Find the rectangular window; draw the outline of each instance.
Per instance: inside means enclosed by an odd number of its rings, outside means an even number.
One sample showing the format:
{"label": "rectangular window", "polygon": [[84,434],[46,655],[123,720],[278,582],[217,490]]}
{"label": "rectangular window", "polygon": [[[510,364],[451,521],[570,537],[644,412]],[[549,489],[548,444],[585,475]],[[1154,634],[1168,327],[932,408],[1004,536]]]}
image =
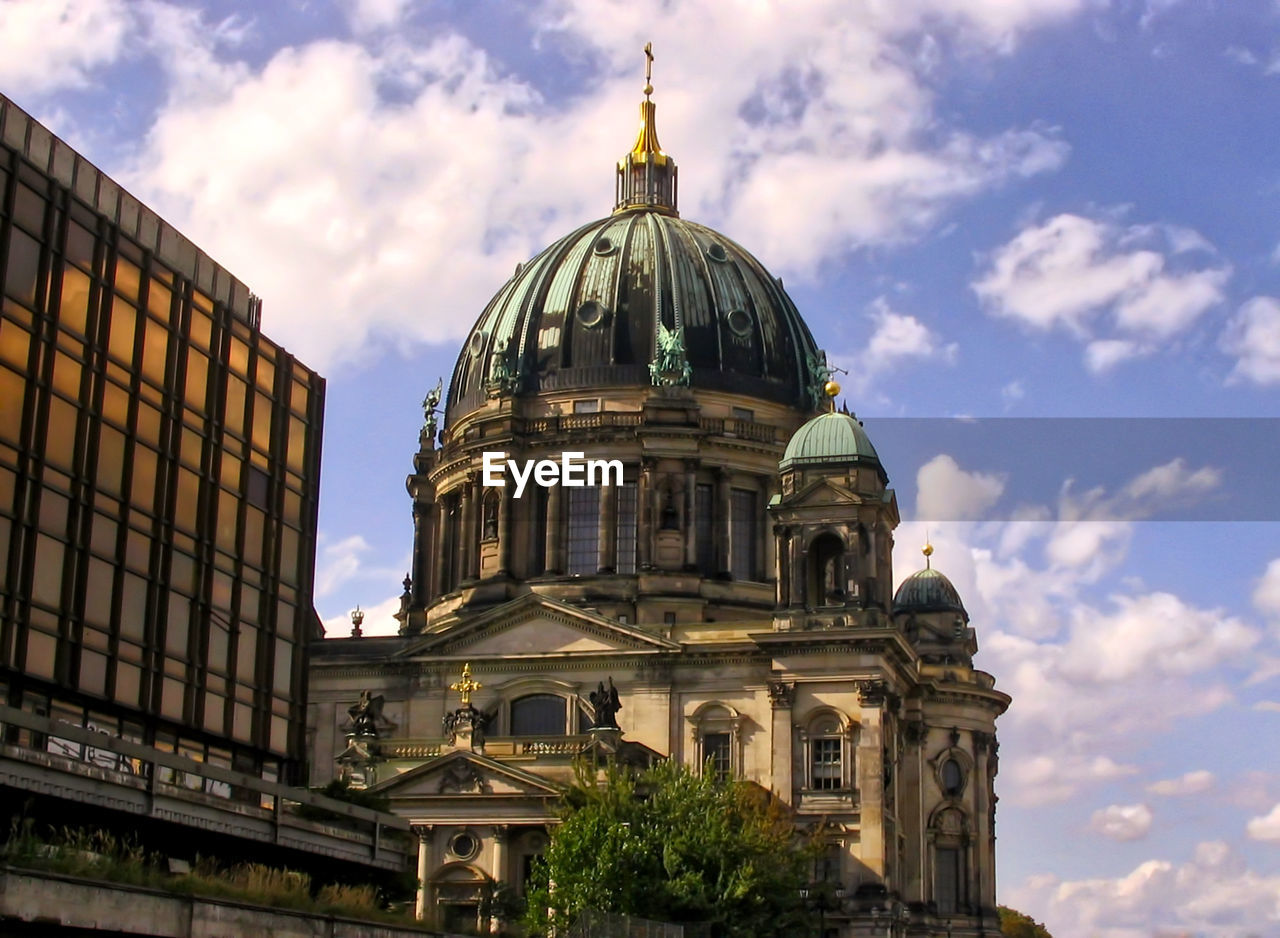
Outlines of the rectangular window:
{"label": "rectangular window", "polygon": [[715,548],[713,528],[713,508],[714,490],[711,484],[697,484],[695,490],[694,520],[698,570],[705,574],[715,574]]}
{"label": "rectangular window", "polygon": [[840,738],[819,738],[812,741],[811,778],[811,788],[818,790],[833,790],[841,788],[842,775],[841,742]]}
{"label": "rectangular window", "polygon": [[731,493],[730,558],[730,572],[736,580],[752,580],[756,578],[756,537],[759,521],[756,504],[757,499],[754,491],[738,489],[733,489]]}
{"label": "rectangular window", "polygon": [[593,399],[591,400],[578,400],[573,402],[573,413],[577,414],[596,413],[600,412],[600,403],[599,399]]}
{"label": "rectangular window", "polygon": [[635,482],[625,482],[620,488],[617,495],[616,538],[616,572],[622,574],[632,574],[636,572],[637,518],[637,486]]}
{"label": "rectangular window", "polygon": [[702,765],[717,777],[727,777],[731,771],[730,733],[708,733],[703,736],[702,755]]}
{"label": "rectangular window", "polygon": [[599,517],[599,487],[578,487],[568,489],[567,573],[572,574],[594,574],[598,568]]}
{"label": "rectangular window", "polygon": [[958,912],[962,893],[961,886],[962,867],[960,849],[955,847],[938,847],[935,851],[935,899],[939,914],[948,915]]}

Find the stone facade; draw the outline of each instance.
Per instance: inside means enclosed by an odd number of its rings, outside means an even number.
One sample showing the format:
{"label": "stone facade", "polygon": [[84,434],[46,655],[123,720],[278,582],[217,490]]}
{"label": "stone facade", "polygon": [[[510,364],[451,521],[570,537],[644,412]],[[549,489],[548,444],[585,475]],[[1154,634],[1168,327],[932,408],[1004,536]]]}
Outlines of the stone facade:
{"label": "stone facade", "polygon": [[[1010,702],[971,661],[977,644],[962,605],[940,573],[922,570],[895,603],[891,557],[897,506],[884,469],[856,419],[832,409],[831,373],[783,289],[745,251],[711,230],[678,222],[671,179],[660,178],[646,197],[637,174],[613,216],[573,234],[520,269],[477,323],[458,360],[438,448],[433,394],[408,483],[414,518],[414,568],[406,579],[397,637],[332,639],[315,649],[309,681],[313,781],[343,773],[384,793],[420,833],[420,914],[447,929],[484,918],[494,882],[522,889],[530,859],[543,849],[576,759],[604,753],[639,765],[663,757],[753,780],[791,804],[801,827],[824,828],[830,846],[813,876],[844,887],[838,907],[824,915],[830,935],[997,935],[994,880],[995,720]],[[623,463],[623,486],[515,488],[483,485],[483,453],[497,450],[518,461],[575,452]],[[592,722],[607,685],[617,689],[616,728]],[[365,692],[380,699],[376,721],[354,704]],[[595,341],[614,365],[582,364]],[[629,173],[645,162],[637,149],[624,161]],[[650,172],[675,174],[666,154]],[[636,322],[649,343],[636,351]],[[636,231],[661,234],[638,244]]]}

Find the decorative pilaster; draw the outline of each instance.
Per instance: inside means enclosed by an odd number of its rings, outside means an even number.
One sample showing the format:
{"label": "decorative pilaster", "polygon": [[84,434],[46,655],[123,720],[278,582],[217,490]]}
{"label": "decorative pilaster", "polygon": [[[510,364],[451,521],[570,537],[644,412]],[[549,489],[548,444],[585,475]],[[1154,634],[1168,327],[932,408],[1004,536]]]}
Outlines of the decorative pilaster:
{"label": "decorative pilaster", "polygon": [[415,919],[420,921],[425,920],[428,897],[428,890],[427,883],[430,870],[430,854],[434,833],[434,824],[411,824],[411,829],[418,838],[417,867],[417,886],[415,904]]}
{"label": "decorative pilaster", "polygon": [[692,570],[696,569],[698,549],[696,523],[696,473],[698,466],[698,461],[690,459],[685,461],[684,492],[685,555],[684,560],[685,569]]}
{"label": "decorative pilaster", "polygon": [[652,459],[643,459],[641,465],[637,495],[638,525],[637,558],[639,571],[651,570],[653,565],[653,504],[654,494],[653,475],[654,465]]}
{"label": "decorative pilaster", "polygon": [[499,539],[498,567],[497,576],[509,576],[511,571],[512,511],[513,507],[511,503],[511,486],[504,486],[499,493],[498,535]]}
{"label": "decorative pilaster", "polygon": [[598,523],[598,571],[604,573],[613,573],[616,567],[617,536],[616,532],[617,510],[617,486],[605,485],[600,488],[600,515]]}
{"label": "decorative pilaster", "polygon": [[457,548],[460,565],[460,580],[468,580],[476,578],[473,572],[473,559],[478,554],[475,535],[475,511],[472,482],[469,476],[461,486],[461,519],[459,527]]}
{"label": "decorative pilaster", "polygon": [[562,519],[562,487],[557,485],[547,488],[546,546],[545,551],[545,572],[549,574],[558,574],[564,571]]}
{"label": "decorative pilaster", "polygon": [[792,709],[795,697],[796,683],[779,680],[770,680],[766,686],[772,710],[771,729],[771,786],[776,795],[789,804],[793,798],[794,783]]}
{"label": "decorative pilaster", "polygon": [[731,503],[730,492],[731,476],[728,470],[722,468],[717,470],[715,479],[717,516],[716,527],[718,534],[718,544],[716,562],[717,572],[724,575],[730,572],[730,545],[731,527],[730,523]]}
{"label": "decorative pilaster", "polygon": [[491,876],[495,882],[511,882],[506,870],[507,860],[507,849],[509,840],[510,826],[503,824],[496,824],[492,826],[493,848]]}

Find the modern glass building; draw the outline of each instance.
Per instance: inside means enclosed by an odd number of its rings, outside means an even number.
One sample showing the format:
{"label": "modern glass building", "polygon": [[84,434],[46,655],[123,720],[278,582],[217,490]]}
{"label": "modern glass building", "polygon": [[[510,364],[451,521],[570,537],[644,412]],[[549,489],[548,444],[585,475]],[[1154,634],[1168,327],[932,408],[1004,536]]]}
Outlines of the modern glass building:
{"label": "modern glass building", "polygon": [[[0,266],[4,300],[0,314],[0,704],[94,729],[186,757],[270,779],[297,781],[304,759],[306,644],[317,631],[312,592],[324,380],[259,331],[260,300],[177,231],[7,99],[0,95]],[[10,725],[4,742],[85,759],[87,747]]]}

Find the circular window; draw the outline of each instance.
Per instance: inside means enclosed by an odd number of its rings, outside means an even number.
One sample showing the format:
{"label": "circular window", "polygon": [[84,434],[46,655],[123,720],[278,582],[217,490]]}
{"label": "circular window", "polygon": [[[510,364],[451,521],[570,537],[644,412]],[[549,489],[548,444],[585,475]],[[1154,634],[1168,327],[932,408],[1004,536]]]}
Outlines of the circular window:
{"label": "circular window", "polygon": [[724,314],[725,321],[731,331],[738,336],[749,336],[752,329],[751,315],[741,308],[734,308]]}
{"label": "circular window", "polygon": [[487,337],[486,333],[482,331],[478,331],[473,334],[469,342],[469,349],[470,353],[473,357],[477,357],[481,355],[485,346]]}
{"label": "circular window", "polygon": [[454,856],[464,860],[470,859],[478,853],[480,845],[478,838],[467,832],[461,832],[453,836],[449,842],[449,850]]}
{"label": "circular window", "polygon": [[964,787],[964,773],[958,761],[953,758],[949,758],[942,765],[940,775],[943,792],[950,797],[960,794]]}
{"label": "circular window", "polygon": [[576,317],[581,324],[589,328],[597,326],[604,322],[607,312],[604,306],[595,300],[590,300],[583,303],[576,311]]}
{"label": "circular window", "polygon": [[727,261],[727,254],[723,245],[716,243],[712,243],[706,250],[707,256],[713,260],[719,262],[723,262]]}
{"label": "circular window", "polygon": [[593,250],[595,254],[603,256],[614,253],[619,248],[608,237],[602,236],[595,241],[593,246]]}

